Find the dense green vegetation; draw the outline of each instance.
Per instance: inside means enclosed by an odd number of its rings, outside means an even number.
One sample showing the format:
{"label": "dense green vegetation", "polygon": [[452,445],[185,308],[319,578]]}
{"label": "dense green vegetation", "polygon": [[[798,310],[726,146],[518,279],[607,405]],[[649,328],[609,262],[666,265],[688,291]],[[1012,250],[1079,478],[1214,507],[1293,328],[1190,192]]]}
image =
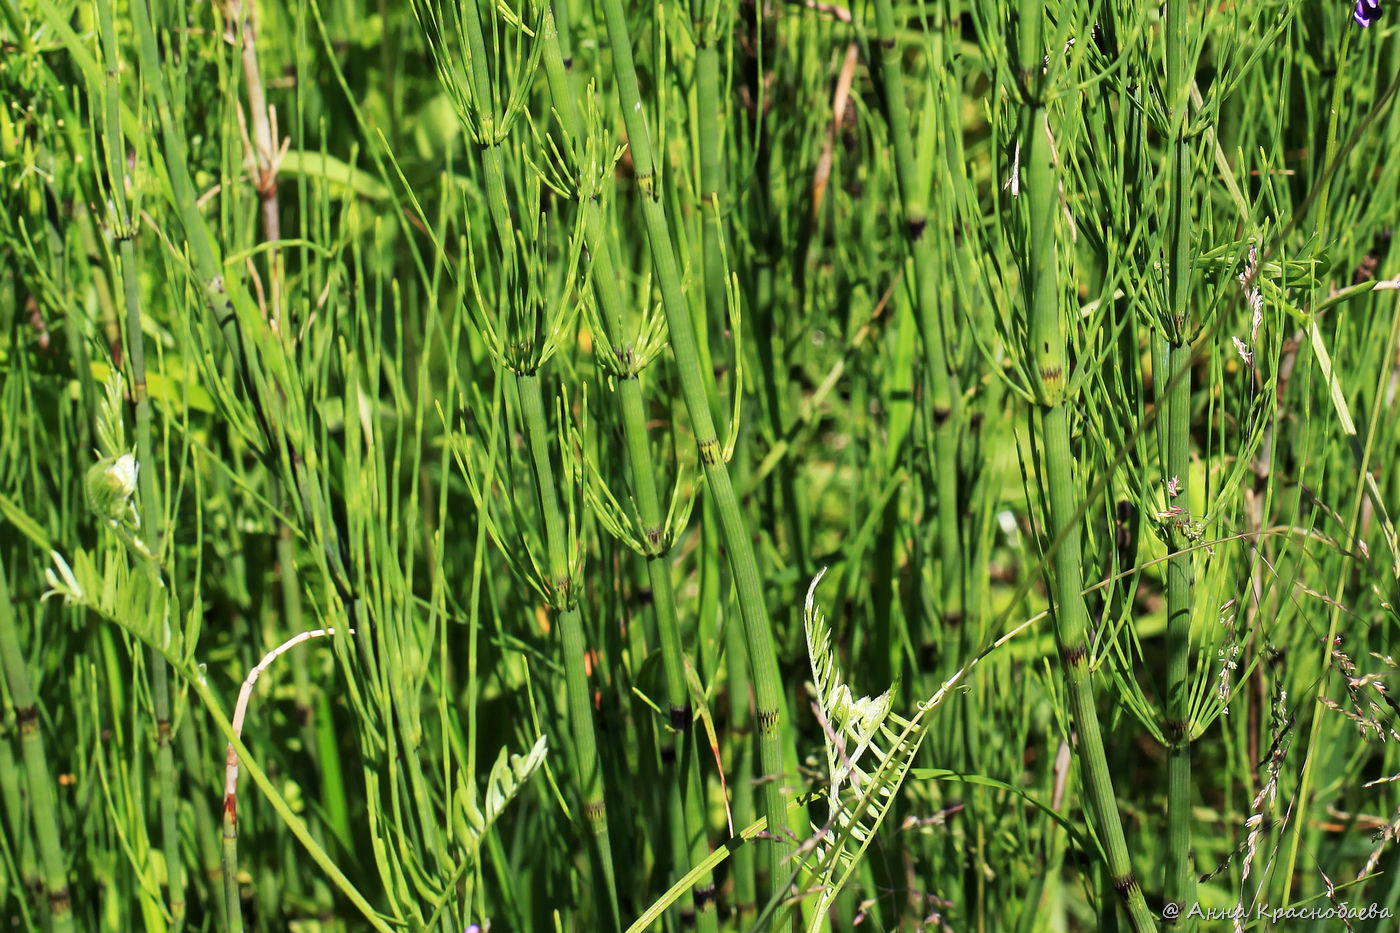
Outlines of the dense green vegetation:
{"label": "dense green vegetation", "polygon": [[1202,3],[861,2],[439,0],[192,4],[167,0],[0,0],[0,924],[30,930],[893,930],[1266,929],[1351,907],[1350,930],[1391,930],[1400,902],[1396,664],[1400,489],[1400,274],[1390,232],[1400,214],[1400,38],[1393,4],[1251,0]]}

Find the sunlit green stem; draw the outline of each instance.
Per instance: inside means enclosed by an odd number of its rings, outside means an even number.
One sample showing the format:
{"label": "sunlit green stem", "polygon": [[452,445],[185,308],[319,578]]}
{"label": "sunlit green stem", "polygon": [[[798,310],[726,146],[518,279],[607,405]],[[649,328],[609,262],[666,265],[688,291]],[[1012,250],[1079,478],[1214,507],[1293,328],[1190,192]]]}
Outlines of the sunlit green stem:
{"label": "sunlit green stem", "polygon": [[[685,842],[683,859],[675,867],[678,875],[709,854],[697,755],[688,753],[687,746],[696,744],[674,596],[670,575],[656,472],[648,437],[639,373],[618,380],[618,392],[628,459],[633,479],[633,495],[651,551],[645,557],[663,663],[671,726],[677,738],[674,742],[662,736],[662,758],[670,779],[667,790],[670,813],[682,815],[680,820],[673,819],[672,833]],[[585,239],[592,264],[592,280],[604,326],[610,328],[609,341],[619,349],[626,338],[620,331],[624,305],[599,203],[591,198],[580,204]],[[557,35],[552,18],[545,23],[546,46],[542,56],[555,106],[569,145],[582,145],[584,132],[577,102],[572,94],[558,43],[550,40]],[[692,895],[698,929],[705,930],[715,928],[714,885],[708,873],[697,879]],[[675,766],[688,763],[682,772]]]}
{"label": "sunlit green stem", "polygon": [[[1175,492],[1170,505],[1189,510],[1190,382],[1190,351],[1188,335],[1191,256],[1190,177],[1186,119],[1190,82],[1186,48],[1188,13],[1186,0],[1168,0],[1163,28],[1166,40],[1166,82],[1174,137],[1168,160],[1167,279],[1170,319],[1167,323],[1166,368],[1157,386],[1171,379],[1171,388],[1163,400],[1167,440],[1163,454],[1163,484]],[[1180,521],[1174,520],[1169,530],[1169,558],[1166,571],[1167,603],[1166,715],[1167,759],[1167,840],[1164,885],[1164,898],[1177,908],[1166,922],[1190,931],[1197,926],[1187,907],[1194,902],[1194,883],[1191,870],[1190,814],[1191,798],[1191,743],[1189,661],[1193,576],[1192,559],[1182,523],[1190,518],[1185,514]]]}
{"label": "sunlit green stem", "polygon": [[768,611],[760,581],[753,546],[741,512],[709,408],[707,381],[700,364],[689,310],[685,300],[645,118],[633,58],[627,17],[620,0],[604,0],[603,7],[616,79],[647,232],[685,406],[691,421],[712,502],[717,508],[744,621],[755,691],[761,764],[764,772],[764,813],[776,842],[769,850],[771,878],[787,877],[786,855],[792,848],[786,813],[782,718],[783,701]]}
{"label": "sunlit green stem", "polygon": [[[676,607],[664,541],[663,521],[645,424],[645,415],[639,380],[635,376],[618,382],[624,429],[634,480],[634,494],[647,540],[655,544],[646,561],[662,653],[671,728],[676,736],[669,767],[673,796],[683,798],[684,818],[675,828],[684,832],[687,861],[675,866],[679,875],[709,855],[700,782],[692,710],[686,680]],[[708,873],[697,880],[693,893],[696,925],[702,930],[716,929],[715,888]]]}
{"label": "sunlit green stem", "polygon": [[57,933],[68,933],[74,926],[63,844],[53,783],[39,731],[39,712],[18,634],[3,559],[0,555],[0,664],[15,711],[35,836],[37,840],[51,929]]}
{"label": "sunlit green stem", "polygon": [[[1113,886],[1127,910],[1135,933],[1157,929],[1131,865],[1103,744],[1091,680],[1087,610],[1083,598],[1078,498],[1069,416],[1072,399],[1067,397],[1068,357],[1061,306],[1056,218],[1059,208],[1059,194],[1048,111],[1041,99],[1029,100],[1022,144],[1025,197],[1029,197],[1028,331],[1042,435],[1041,446],[1048,489],[1048,532],[1059,544],[1053,554],[1052,577],[1046,583],[1054,598],[1056,640],[1065,679],[1066,694],[1076,735],[1088,811],[1106,855]],[[1041,6],[1028,0],[1021,5],[1022,80],[1029,86],[1039,85]]]}
{"label": "sunlit green stem", "polygon": [[[126,196],[125,146],[119,113],[119,85],[120,59],[110,1],[100,0],[98,8],[106,70],[105,129],[109,191],[113,209],[112,230],[119,244],[120,272],[126,308],[126,344],[132,400],[135,410],[140,526],[140,536],[153,556],[150,566],[151,589],[147,608],[158,631],[165,623],[166,599],[157,568],[163,546],[155,480],[156,466],[151,435],[151,418],[137,276],[138,267],[133,243],[136,233]],[[171,927],[177,933],[182,928],[186,911],[184,881],[177,815],[179,796],[171,744],[172,716],[168,664],[160,654],[153,651],[148,652],[157,741],[156,767],[163,852],[165,856]]]}
{"label": "sunlit green stem", "polygon": [[899,45],[891,0],[875,0],[876,29],[881,48],[880,75],[887,123],[893,147],[908,249],[913,260],[913,279],[930,392],[930,410],[934,431],[935,472],[937,484],[939,557],[941,568],[941,607],[945,620],[960,621],[963,609],[961,570],[959,482],[957,451],[960,415],[960,395],[956,373],[951,370],[946,350],[940,298],[938,257],[929,225],[928,206],[921,195],[908,112]]}
{"label": "sunlit green stem", "polygon": [[587,644],[573,590],[573,578],[568,563],[568,540],[555,482],[543,398],[538,374],[516,375],[515,379],[545,527],[550,581],[563,650],[567,700],[583,808],[596,845],[605,887],[603,893],[611,908],[610,924],[620,922],[601,768],[598,757],[592,705],[585,663]]}
{"label": "sunlit green stem", "polygon": [[[732,812],[736,826],[747,826],[754,821],[753,747],[750,681],[743,630],[729,621],[724,627],[726,645],[725,660],[729,683],[730,731],[734,759],[731,765]],[[757,910],[754,853],[750,846],[740,846],[734,853],[730,874],[734,887],[733,896],[734,906],[741,928]]]}
{"label": "sunlit green stem", "polygon": [[[693,26],[697,39],[695,69],[704,287],[704,313],[694,321],[700,365],[713,372],[713,362],[709,346],[710,326],[727,319],[726,255],[727,181],[723,152],[724,137],[723,100],[720,89],[721,72],[717,30],[708,21],[718,13],[715,0],[691,0]],[[726,413],[711,382],[711,410],[718,426],[723,429]]]}

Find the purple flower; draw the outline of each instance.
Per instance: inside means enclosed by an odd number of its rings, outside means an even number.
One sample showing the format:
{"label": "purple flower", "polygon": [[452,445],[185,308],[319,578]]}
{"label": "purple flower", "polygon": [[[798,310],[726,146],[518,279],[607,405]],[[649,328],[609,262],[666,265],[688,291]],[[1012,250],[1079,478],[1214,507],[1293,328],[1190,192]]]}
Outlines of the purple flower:
{"label": "purple flower", "polygon": [[1380,0],[1356,0],[1353,17],[1356,23],[1363,28],[1368,27],[1376,22],[1380,17],[1381,12],[1380,5]]}

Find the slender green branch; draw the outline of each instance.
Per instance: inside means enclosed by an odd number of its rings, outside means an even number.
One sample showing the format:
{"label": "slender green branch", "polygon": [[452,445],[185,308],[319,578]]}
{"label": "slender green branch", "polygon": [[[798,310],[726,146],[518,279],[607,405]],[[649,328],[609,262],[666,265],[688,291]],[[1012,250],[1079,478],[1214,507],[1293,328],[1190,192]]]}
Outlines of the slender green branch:
{"label": "slender green branch", "polygon": [[603,8],[632,159],[641,196],[644,220],[685,405],[695,436],[710,496],[716,507],[738,595],[754,681],[761,766],[764,773],[764,814],[776,843],[769,849],[770,879],[787,877],[786,855],[793,849],[785,803],[786,783],[783,742],[792,740],[792,733],[782,728],[783,700],[770,621],[753,548],[709,408],[709,395],[698,355],[691,318],[681,286],[680,275],[666,217],[659,168],[652,151],[632,54],[632,44],[626,15],[620,0],[604,0]]}
{"label": "slender green branch", "polygon": [[1167,841],[1164,887],[1165,898],[1175,908],[1163,912],[1168,924],[1192,931],[1196,924],[1187,907],[1194,902],[1190,832],[1191,774],[1190,673],[1190,637],[1194,576],[1184,525],[1189,504],[1190,371],[1189,309],[1192,237],[1190,210],[1190,147],[1186,138],[1191,75],[1187,58],[1188,5],[1185,0],[1168,0],[1164,25],[1166,41],[1166,91],[1174,134],[1168,159],[1167,254],[1167,287],[1169,320],[1163,322],[1167,342],[1162,354],[1166,373],[1186,372],[1171,382],[1169,394],[1159,400],[1166,415],[1158,429],[1165,429],[1162,480],[1174,507],[1183,509],[1181,521],[1173,521],[1169,531],[1170,556],[1166,573],[1167,596],[1166,735],[1168,742],[1167,779]]}
{"label": "slender green branch", "polygon": [[595,841],[605,886],[603,893],[611,909],[610,925],[621,925],[608,829],[606,805],[585,662],[587,645],[573,587],[574,577],[568,564],[568,542],[550,458],[550,447],[539,375],[515,375],[539,500],[544,517],[549,579],[563,648],[567,698],[578,776],[585,815]]}
{"label": "slender green branch", "polygon": [[25,664],[25,656],[19,639],[3,559],[0,555],[0,666],[15,710],[35,836],[38,843],[43,884],[51,929],[57,933],[69,933],[74,927],[64,848],[53,781],[39,731],[39,708]]}
{"label": "slender green branch", "polygon": [[1067,396],[1069,358],[1064,333],[1056,226],[1059,198],[1051,127],[1041,85],[1041,5],[1027,0],[1021,4],[1020,28],[1022,93],[1034,95],[1027,103],[1022,143],[1025,197],[1029,199],[1028,279],[1025,290],[1028,300],[1028,331],[1042,435],[1041,448],[1048,485],[1048,533],[1060,543],[1053,556],[1053,577],[1045,582],[1054,597],[1056,641],[1062,665],[1072,720],[1076,731],[1088,811],[1104,849],[1114,889],[1126,908],[1135,933],[1157,929],[1131,865],[1103,744],[1091,680],[1087,609],[1084,602],[1077,498],[1069,414],[1072,401]]}
{"label": "slender green branch", "polygon": [[[137,481],[139,490],[140,534],[153,558],[146,566],[152,578],[147,609],[158,626],[168,612],[167,599],[158,571],[162,545],[161,513],[157,499],[156,466],[151,435],[151,408],[148,388],[134,240],[137,234],[126,195],[125,144],[119,114],[119,85],[120,59],[110,0],[99,0],[98,7],[107,80],[104,129],[114,237],[119,241],[120,272],[126,309],[125,334],[132,400],[135,408]],[[177,812],[179,793],[172,746],[172,711],[168,664],[158,652],[148,652],[157,740],[156,768],[163,853],[165,857],[169,905],[174,933],[182,929],[186,911],[184,876]]]}
{"label": "slender green branch", "polygon": [[[661,734],[663,764],[669,773],[667,792],[674,844],[678,843],[675,869],[678,875],[710,853],[704,825],[704,805],[699,776],[699,756],[691,751],[697,745],[685,673],[678,619],[668,560],[669,547],[658,492],[657,474],[648,438],[639,372],[625,366],[617,387],[627,454],[633,480],[633,494],[649,549],[645,555],[651,602],[661,646],[671,728],[679,740]],[[598,199],[587,196],[580,204],[584,236],[592,263],[591,280],[609,345],[625,357],[633,355],[633,348],[623,333],[624,305]],[[584,143],[584,127],[578,104],[572,93],[558,43],[549,39],[558,35],[552,13],[547,13],[544,29],[547,38],[542,57],[556,110],[566,137],[566,148],[574,148],[574,171],[588,171],[576,149]],[[700,875],[692,892],[678,904],[682,913],[694,908],[696,925],[701,931],[715,929],[715,890],[709,874]]]}
{"label": "slender green branch", "polygon": [[963,611],[960,530],[961,513],[957,451],[961,414],[961,397],[956,374],[949,361],[941,309],[938,256],[929,224],[929,208],[921,193],[907,107],[901,58],[903,52],[898,41],[891,0],[875,0],[876,34],[881,47],[880,77],[887,123],[894,151],[896,172],[909,254],[913,262],[913,286],[925,356],[925,368],[930,388],[930,413],[933,427],[942,612],[945,621],[959,622]]}

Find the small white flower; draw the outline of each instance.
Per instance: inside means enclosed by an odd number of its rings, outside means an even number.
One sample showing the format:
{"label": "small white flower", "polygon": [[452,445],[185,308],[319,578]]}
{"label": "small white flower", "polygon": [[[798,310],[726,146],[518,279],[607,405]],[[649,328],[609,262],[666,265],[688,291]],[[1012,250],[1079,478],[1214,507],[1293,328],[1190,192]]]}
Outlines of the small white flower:
{"label": "small white flower", "polygon": [[1003,186],[1003,190],[1009,189],[1012,198],[1018,197],[1020,188],[1019,181],[1019,162],[1021,145],[1019,139],[1017,139],[1015,146],[1010,176]]}
{"label": "small white flower", "polygon": [[129,498],[136,493],[139,466],[133,454],[127,453],[117,458],[106,470],[106,474],[118,485],[123,496]]}
{"label": "small white flower", "polygon": [[54,568],[45,568],[44,574],[50,589],[41,596],[41,601],[45,601],[54,596],[62,596],[65,603],[81,602],[84,597],[83,589],[76,579],[71,568],[58,552],[50,550],[50,557],[59,574],[55,574]]}
{"label": "small white flower", "polygon": [[1239,356],[1247,366],[1253,368],[1253,353],[1245,342],[1236,336],[1232,336],[1232,340]]}

